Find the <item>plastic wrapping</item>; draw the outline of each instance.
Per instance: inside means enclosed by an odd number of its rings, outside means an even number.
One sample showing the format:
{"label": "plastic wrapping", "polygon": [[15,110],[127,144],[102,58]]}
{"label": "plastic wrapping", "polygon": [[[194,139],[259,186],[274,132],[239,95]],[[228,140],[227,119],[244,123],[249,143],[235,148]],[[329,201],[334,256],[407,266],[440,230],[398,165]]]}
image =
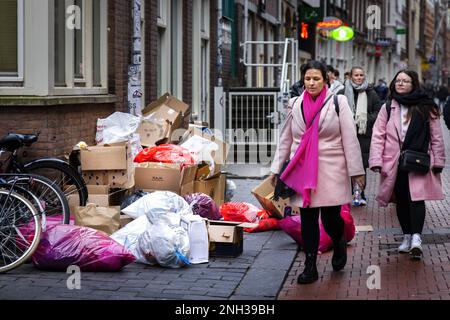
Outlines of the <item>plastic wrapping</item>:
{"label": "plastic wrapping", "polygon": [[229,202],[221,205],[219,209],[222,215],[226,221],[247,222],[257,222],[258,218],[258,213],[262,210],[249,203],[242,202],[242,203],[233,202]]}
{"label": "plastic wrapping", "polygon": [[180,145],[190,151],[190,153],[194,160],[196,164],[200,164],[202,162],[208,163],[210,169],[210,173],[208,177],[214,174],[215,168],[215,163],[211,152],[219,150],[219,146],[214,142],[197,135],[191,137],[186,141]]}
{"label": "plastic wrapping", "polygon": [[146,257],[139,247],[138,244],[139,237],[146,231],[150,229],[152,225],[150,223],[145,215],[143,215],[124,226],[124,227],[111,235],[111,238],[118,242],[118,243],[122,245],[128,250],[135,256],[137,262],[144,263],[148,264],[150,260],[149,257]]}
{"label": "plastic wrapping", "polygon": [[189,265],[189,240],[187,232],[181,227],[170,227],[161,223],[159,223],[152,226],[140,236],[138,241],[140,249],[144,256],[148,258],[148,263],[153,263],[155,259],[162,267],[179,268]]}
{"label": "plastic wrapping", "polygon": [[204,218],[211,220],[220,220],[223,218],[214,200],[209,196],[205,194],[201,193],[195,193],[189,194],[184,196],[184,198],[190,206],[194,214],[198,215]]}
{"label": "plastic wrapping", "polygon": [[[300,216],[292,216],[279,220],[278,223],[279,227],[289,235],[299,246],[303,247],[303,243],[301,231],[301,221]],[[350,205],[346,204],[341,207],[341,216],[344,221],[344,235],[347,242],[350,242],[354,238],[355,232],[355,227],[353,219],[350,213]],[[318,251],[321,253],[326,252],[332,248],[333,244],[332,240],[325,230],[320,219],[319,224],[320,232],[319,247]]]}
{"label": "plastic wrapping", "polygon": [[133,161],[139,163],[146,162],[150,162],[173,163],[177,163],[181,165],[181,167],[185,165],[192,165],[196,163],[188,150],[180,146],[171,144],[163,144],[158,146],[154,146],[144,149],[136,155]]}
{"label": "plastic wrapping", "polygon": [[146,215],[149,221],[153,224],[162,223],[171,226],[180,226],[181,215],[192,214],[192,211],[188,203],[181,197],[173,192],[165,191],[157,191],[146,195],[135,202],[121,211],[135,219],[142,215]]}
{"label": "plastic wrapping", "polygon": [[90,228],[71,225],[51,225],[42,233],[40,243],[32,258],[34,265],[38,268],[44,270],[66,270],[71,265],[78,265],[82,271],[118,271],[128,264],[135,261],[135,257],[123,246],[112,239],[104,233]]}
{"label": "plastic wrapping", "polygon": [[108,144],[117,142],[130,140],[138,128],[142,118],[127,113],[119,112],[115,112],[108,117],[104,119],[98,119],[97,124],[96,144]]}

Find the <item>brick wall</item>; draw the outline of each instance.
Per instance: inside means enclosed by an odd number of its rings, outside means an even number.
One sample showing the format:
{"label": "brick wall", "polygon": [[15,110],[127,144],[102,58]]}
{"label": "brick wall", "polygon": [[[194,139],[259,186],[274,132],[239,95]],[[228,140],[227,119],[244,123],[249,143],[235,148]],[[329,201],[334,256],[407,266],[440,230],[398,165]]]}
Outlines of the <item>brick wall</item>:
{"label": "brick wall", "polygon": [[145,4],[145,69],[145,105],[147,105],[151,102],[157,99],[157,63],[156,65],[158,51],[157,44],[158,39],[157,18],[157,0],[153,0],[151,1],[146,1]]}
{"label": "brick wall", "polygon": [[26,153],[25,160],[29,160],[45,156],[61,157],[80,141],[84,141],[90,145],[94,144],[97,118],[104,118],[114,112],[114,104],[100,104],[92,105],[88,104],[74,105],[48,106],[16,106],[0,107],[0,138],[10,132],[28,134],[40,132],[39,141],[29,148],[25,147]]}
{"label": "brick wall", "polygon": [[192,22],[193,16],[193,5],[192,1],[183,1],[183,37],[182,41],[183,45],[182,51],[183,57],[183,101],[191,107],[192,101],[192,34],[193,26]]}
{"label": "brick wall", "polygon": [[131,61],[131,51],[130,51],[132,40],[132,20],[131,13],[132,7],[131,0],[109,0],[108,23],[109,30],[108,39],[108,56],[109,92],[117,95],[116,110],[126,112],[128,111],[128,67]]}

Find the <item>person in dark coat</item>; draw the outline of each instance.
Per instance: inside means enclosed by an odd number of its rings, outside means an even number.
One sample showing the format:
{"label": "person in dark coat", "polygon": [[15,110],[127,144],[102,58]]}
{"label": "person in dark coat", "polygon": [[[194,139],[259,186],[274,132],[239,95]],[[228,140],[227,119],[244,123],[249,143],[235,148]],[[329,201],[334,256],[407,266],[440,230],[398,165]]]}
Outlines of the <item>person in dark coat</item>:
{"label": "person in dark coat", "polygon": [[[350,79],[345,82],[345,88],[337,93],[346,96],[353,113],[357,128],[357,134],[361,149],[363,161],[363,163],[365,170],[369,167],[369,156],[372,132],[372,129],[377,118],[381,105],[379,97],[372,87],[367,82],[364,69],[361,67],[352,67],[350,74]],[[365,205],[368,203],[363,190],[362,192],[360,205]]]}
{"label": "person in dark coat", "polygon": [[450,130],[450,95],[447,99],[445,104],[443,108],[443,117],[446,125],[449,130]]}
{"label": "person in dark coat", "polygon": [[[304,80],[302,77],[301,79],[293,84],[290,89],[290,98],[301,96],[305,89],[304,86]],[[306,64],[302,64],[300,68],[301,74],[303,74],[303,70],[306,66]]]}

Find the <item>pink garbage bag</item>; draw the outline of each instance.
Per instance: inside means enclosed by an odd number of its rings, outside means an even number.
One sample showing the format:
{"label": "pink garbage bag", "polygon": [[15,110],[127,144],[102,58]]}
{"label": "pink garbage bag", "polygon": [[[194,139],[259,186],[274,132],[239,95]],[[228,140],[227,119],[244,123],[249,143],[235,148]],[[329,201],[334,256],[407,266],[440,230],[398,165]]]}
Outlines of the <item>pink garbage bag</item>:
{"label": "pink garbage bag", "polygon": [[[282,219],[278,223],[280,228],[286,232],[299,246],[303,247],[303,244],[301,232],[301,223],[300,216],[293,216]],[[346,204],[341,207],[341,216],[344,221],[344,235],[347,242],[350,242],[354,238],[355,232],[355,227],[353,218],[350,212],[350,205]],[[319,254],[325,252],[329,251],[333,246],[332,240],[326,232],[324,228],[321,220],[319,220],[320,233],[319,248],[318,250]]]}
{"label": "pink garbage bag", "polygon": [[121,269],[125,266],[135,261],[135,257],[121,245],[104,233],[91,228],[72,225],[52,225],[47,227],[46,231],[42,233],[40,243],[32,258],[33,263],[37,268],[45,270],[66,270],[71,265],[78,265],[82,271],[117,271]]}

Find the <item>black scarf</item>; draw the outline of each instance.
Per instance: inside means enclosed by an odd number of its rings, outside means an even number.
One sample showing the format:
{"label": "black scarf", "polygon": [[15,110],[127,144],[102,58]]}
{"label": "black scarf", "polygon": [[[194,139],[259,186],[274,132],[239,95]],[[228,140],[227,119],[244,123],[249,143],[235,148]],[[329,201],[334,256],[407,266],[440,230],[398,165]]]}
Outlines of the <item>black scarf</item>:
{"label": "black scarf", "polygon": [[395,92],[393,94],[393,98],[400,104],[408,108],[415,106],[429,106],[429,110],[428,114],[422,114],[417,109],[413,109],[411,116],[411,121],[405,136],[404,142],[402,146],[402,150],[412,150],[420,152],[428,153],[430,137],[429,113],[435,105],[433,100],[421,90],[417,90],[407,95],[400,95]]}

